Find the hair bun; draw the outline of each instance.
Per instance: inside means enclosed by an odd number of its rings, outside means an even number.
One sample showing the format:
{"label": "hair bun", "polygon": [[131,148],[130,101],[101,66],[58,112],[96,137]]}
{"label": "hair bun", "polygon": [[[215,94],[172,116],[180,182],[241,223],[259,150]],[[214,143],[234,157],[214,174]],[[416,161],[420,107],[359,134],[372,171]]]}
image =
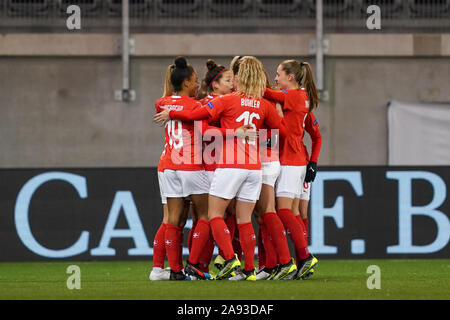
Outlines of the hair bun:
{"label": "hair bun", "polygon": [[216,62],[212,59],[208,59],[206,63],[207,69],[210,71],[214,70],[217,66]]}
{"label": "hair bun", "polygon": [[187,68],[187,62],[186,58],[182,57],[177,57],[174,62],[176,67],[177,68],[182,69]]}

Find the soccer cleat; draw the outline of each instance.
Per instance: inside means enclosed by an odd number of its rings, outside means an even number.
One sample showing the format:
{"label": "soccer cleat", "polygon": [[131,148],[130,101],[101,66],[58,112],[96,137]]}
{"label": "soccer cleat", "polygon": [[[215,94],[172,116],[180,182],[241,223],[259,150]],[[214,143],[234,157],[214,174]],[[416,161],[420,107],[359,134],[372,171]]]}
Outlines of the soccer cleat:
{"label": "soccer cleat", "polygon": [[313,278],[313,276],[315,272],[314,268],[313,267],[302,279],[303,280],[307,280],[311,278],[312,276]]}
{"label": "soccer cleat", "polygon": [[229,278],[228,280],[233,281],[256,281],[257,279],[256,273],[254,269],[249,271],[243,270],[242,270],[239,268],[238,268],[235,273],[237,274],[234,276]]}
{"label": "soccer cleat", "polygon": [[302,279],[303,280],[307,280],[314,276],[315,272],[315,270],[318,266],[319,265],[317,262],[315,266],[311,268],[311,270],[307,273],[305,275]]}
{"label": "soccer cleat", "polygon": [[303,279],[304,276],[312,269],[317,265],[318,261],[314,256],[310,254],[311,255],[307,258],[301,261],[300,261],[297,274],[295,278],[298,280]]}
{"label": "soccer cleat", "polygon": [[220,280],[225,278],[237,268],[240,268],[241,264],[238,258],[236,253],[235,255],[232,259],[226,260],[224,264],[222,269],[220,270],[216,276],[215,280]]}
{"label": "soccer cleat", "polygon": [[168,280],[172,280],[179,281],[186,280],[190,281],[191,280],[190,276],[186,275],[181,271],[179,272],[174,272],[172,269],[170,272],[170,279]]}
{"label": "soccer cleat", "polygon": [[297,271],[297,267],[293,261],[293,259],[291,259],[288,263],[280,266],[279,270],[276,274],[272,279],[273,280],[291,280],[296,277]]}
{"label": "soccer cleat", "polygon": [[273,280],[274,276],[280,271],[281,266],[282,265],[278,264],[271,270],[273,270],[268,280]]}
{"label": "soccer cleat", "polygon": [[259,280],[271,280],[270,278],[274,276],[276,274],[277,268],[277,267],[272,268],[268,268],[264,267],[257,272],[256,279]]}
{"label": "soccer cleat", "polygon": [[211,275],[207,273],[202,272],[199,268],[199,267],[193,264],[192,264],[188,261],[186,264],[185,270],[184,270],[186,274],[192,277],[195,277],[195,279],[202,280],[207,280],[211,279]]}
{"label": "soccer cleat", "polygon": [[223,257],[219,255],[215,258],[214,262],[214,266],[220,271],[223,268],[225,261]]}
{"label": "soccer cleat", "polygon": [[270,276],[271,274],[268,268],[264,267],[258,271],[256,276],[257,280],[267,280]]}
{"label": "soccer cleat", "polygon": [[153,268],[149,276],[149,279],[152,281],[158,281],[169,280],[170,278],[170,272],[164,269],[160,268]]}

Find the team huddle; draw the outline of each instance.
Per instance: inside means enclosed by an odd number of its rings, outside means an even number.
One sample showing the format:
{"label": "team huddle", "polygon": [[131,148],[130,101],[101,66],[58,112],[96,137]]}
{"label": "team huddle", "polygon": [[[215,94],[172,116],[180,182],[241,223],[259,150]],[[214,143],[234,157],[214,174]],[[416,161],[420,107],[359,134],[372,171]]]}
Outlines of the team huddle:
{"label": "team huddle", "polygon": [[[308,222],[307,213],[311,183],[315,178],[321,145],[321,137],[318,123],[312,111],[318,107],[319,100],[310,65],[296,60],[286,60],[279,65],[273,87],[261,62],[253,56],[237,56],[232,61],[229,69],[208,59],[206,74],[199,89],[197,73],[184,57],[179,57],[167,68],[163,97],[155,102],[156,114],[153,121],[165,126],[165,146],[158,165],[158,177],[164,211],[163,221],[155,236],[154,243],[153,269],[149,280],[198,280],[203,279],[254,280],[280,280],[307,279],[314,274],[318,261],[308,250]],[[182,258],[183,229],[189,211],[194,222],[188,239],[189,257],[184,266]],[[220,252],[213,262],[218,271],[213,277],[209,269],[216,244]],[[310,156],[303,141],[305,131],[311,135],[312,145]],[[291,257],[286,234],[290,237],[295,249],[295,257]],[[255,268],[255,249],[258,242],[258,272]],[[253,215],[259,226],[256,236],[252,223]],[[169,263],[170,270],[163,269],[166,255]]]}

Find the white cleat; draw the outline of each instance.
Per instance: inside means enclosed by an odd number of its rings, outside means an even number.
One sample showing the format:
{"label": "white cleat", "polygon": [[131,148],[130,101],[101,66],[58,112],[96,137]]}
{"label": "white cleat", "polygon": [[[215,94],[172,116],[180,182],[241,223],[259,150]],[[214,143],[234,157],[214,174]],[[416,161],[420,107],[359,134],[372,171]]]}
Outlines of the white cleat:
{"label": "white cleat", "polygon": [[256,276],[256,280],[268,280],[271,275],[271,274],[267,272],[264,269],[259,272],[258,272]]}
{"label": "white cleat", "polygon": [[246,275],[240,270],[238,270],[234,272],[233,271],[234,275],[233,275],[229,278],[228,279],[228,280],[233,281],[242,281],[246,279]]}
{"label": "white cleat", "polygon": [[255,270],[247,271],[243,270],[239,268],[232,275],[228,280],[233,281],[256,281],[257,279]]}
{"label": "white cleat", "polygon": [[153,268],[150,274],[149,279],[152,281],[160,281],[169,280],[170,278],[170,272],[164,269],[155,267],[156,268]]}

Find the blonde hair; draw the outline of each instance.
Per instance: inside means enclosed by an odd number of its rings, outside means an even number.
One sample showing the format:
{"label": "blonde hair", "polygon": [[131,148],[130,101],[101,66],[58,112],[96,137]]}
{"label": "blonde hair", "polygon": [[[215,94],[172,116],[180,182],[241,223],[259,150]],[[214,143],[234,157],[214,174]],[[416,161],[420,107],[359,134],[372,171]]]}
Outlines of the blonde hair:
{"label": "blonde hair", "polygon": [[261,98],[263,94],[266,87],[266,76],[261,62],[256,58],[252,56],[245,56],[240,61],[238,75],[238,91],[244,94],[248,97],[255,98]]}
{"label": "blonde hair", "polygon": [[269,74],[268,73],[266,69],[264,68],[263,67],[263,71],[266,78],[266,88],[270,88],[270,90],[273,86],[270,80]]}
{"label": "blonde hair", "polygon": [[163,93],[163,97],[165,97],[173,95],[174,92],[173,87],[171,83],[171,74],[173,70],[175,67],[176,66],[172,64],[167,67],[165,77],[164,89]]}
{"label": "blonde hair", "polygon": [[300,62],[296,60],[287,60],[281,63],[282,69],[287,74],[293,74],[295,79],[299,86],[301,86],[305,88],[310,103],[309,112],[310,112],[317,108],[319,103],[319,95],[314,80],[312,69],[309,63],[305,62]]}

